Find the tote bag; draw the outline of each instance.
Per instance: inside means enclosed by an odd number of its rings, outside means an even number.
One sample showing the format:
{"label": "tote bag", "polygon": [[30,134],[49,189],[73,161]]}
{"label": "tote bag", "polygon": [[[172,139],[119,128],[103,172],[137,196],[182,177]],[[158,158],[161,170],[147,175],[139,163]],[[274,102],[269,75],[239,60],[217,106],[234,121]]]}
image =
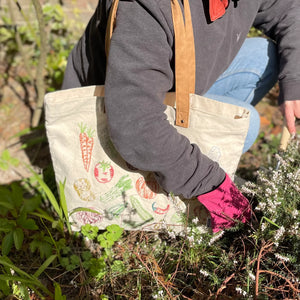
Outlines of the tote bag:
{"label": "tote bag", "polygon": [[[187,199],[167,194],[157,183],[152,172],[139,171],[128,164],[115,149],[110,139],[104,105],[104,86],[89,86],[48,93],[45,97],[46,130],[57,184],[64,183],[68,211],[73,230],[79,230],[82,225],[91,224],[103,229],[112,224],[117,224],[127,230],[145,230],[158,231],[165,229],[179,233],[184,229],[188,219],[198,218],[198,226],[209,226],[209,215],[204,206],[195,199]],[[203,153],[220,164],[227,173],[233,176],[239,162],[249,125],[249,111],[242,107],[220,102],[194,94],[195,74],[194,45],[189,3],[185,0],[184,5],[185,23],[178,1],[171,1],[175,36],[175,76],[176,93],[167,93],[165,101],[166,107],[165,113],[171,125],[175,127],[179,133],[184,135],[193,143],[197,144]],[[107,49],[109,49],[109,42],[113,29],[118,2],[112,4],[107,32]]]}

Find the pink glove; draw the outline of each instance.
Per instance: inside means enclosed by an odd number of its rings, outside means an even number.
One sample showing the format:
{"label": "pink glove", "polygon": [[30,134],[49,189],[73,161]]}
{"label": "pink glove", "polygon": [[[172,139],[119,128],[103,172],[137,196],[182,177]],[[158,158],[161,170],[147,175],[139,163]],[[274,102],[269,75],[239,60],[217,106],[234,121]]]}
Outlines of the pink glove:
{"label": "pink glove", "polygon": [[245,223],[250,220],[251,214],[251,207],[247,198],[243,196],[231,180],[227,173],[224,182],[216,189],[212,191],[202,195],[198,196],[197,199],[206,207],[209,212],[211,216],[211,225],[213,232],[217,232],[223,229],[229,228],[235,225],[236,220]]}

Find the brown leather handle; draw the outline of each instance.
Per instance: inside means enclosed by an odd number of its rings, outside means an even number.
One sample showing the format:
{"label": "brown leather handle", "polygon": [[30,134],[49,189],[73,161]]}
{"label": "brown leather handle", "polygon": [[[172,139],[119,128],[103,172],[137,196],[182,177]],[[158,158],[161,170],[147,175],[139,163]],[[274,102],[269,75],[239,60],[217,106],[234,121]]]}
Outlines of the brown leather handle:
{"label": "brown leather handle", "polygon": [[[178,0],[170,0],[171,4],[175,41],[175,89],[176,91],[175,95],[176,109],[176,125],[187,128],[189,125],[189,94],[195,92],[195,56],[194,39],[192,21],[190,9],[189,0],[184,0],[184,19]],[[115,0],[111,7],[107,25],[105,47],[107,57],[108,55],[110,42],[115,24],[116,16],[119,0]],[[171,97],[167,97],[167,103],[171,103]]]}
{"label": "brown leather handle", "polygon": [[110,43],[113,31],[115,26],[117,9],[118,8],[119,0],[114,0],[111,6],[111,7],[107,23],[106,33],[105,40],[105,47],[106,57],[108,57],[109,50],[110,46]]}

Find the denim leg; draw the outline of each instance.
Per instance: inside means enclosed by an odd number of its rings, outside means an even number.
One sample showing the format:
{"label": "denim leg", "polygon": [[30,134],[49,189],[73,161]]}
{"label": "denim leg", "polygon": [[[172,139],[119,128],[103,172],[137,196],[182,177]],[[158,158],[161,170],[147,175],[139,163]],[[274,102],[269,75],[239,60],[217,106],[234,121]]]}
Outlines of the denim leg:
{"label": "denim leg", "polygon": [[228,68],[217,80],[207,92],[204,96],[223,102],[227,102],[244,107],[246,107],[251,111],[249,129],[244,148],[245,153],[255,141],[259,131],[260,119],[258,114],[254,107],[273,86],[276,82],[278,77],[278,62],[276,46],[273,41],[262,38],[247,38],[237,55]]}

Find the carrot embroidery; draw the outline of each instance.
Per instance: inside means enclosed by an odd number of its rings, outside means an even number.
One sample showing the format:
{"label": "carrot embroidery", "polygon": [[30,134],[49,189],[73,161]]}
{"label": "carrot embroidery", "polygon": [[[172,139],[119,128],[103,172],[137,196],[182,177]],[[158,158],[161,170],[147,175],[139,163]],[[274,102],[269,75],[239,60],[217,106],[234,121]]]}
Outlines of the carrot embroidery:
{"label": "carrot embroidery", "polygon": [[88,173],[91,161],[92,153],[92,152],[94,144],[94,140],[93,136],[95,132],[95,131],[90,128],[87,128],[87,125],[80,123],[79,125],[80,131],[79,138],[81,151],[84,168]]}

